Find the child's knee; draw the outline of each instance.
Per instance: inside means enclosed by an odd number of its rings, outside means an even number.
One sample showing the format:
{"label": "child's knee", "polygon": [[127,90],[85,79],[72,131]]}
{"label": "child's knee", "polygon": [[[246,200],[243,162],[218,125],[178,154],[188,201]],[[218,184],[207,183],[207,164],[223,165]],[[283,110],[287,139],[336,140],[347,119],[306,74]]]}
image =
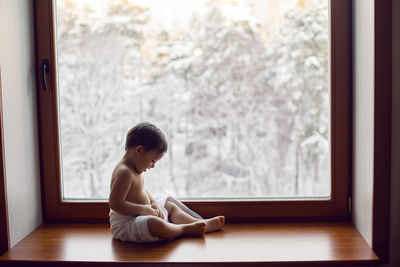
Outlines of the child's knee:
{"label": "child's knee", "polygon": [[166,208],[169,214],[175,209],[177,208],[177,205],[175,203],[171,202],[168,200],[167,200],[165,204],[165,208]]}

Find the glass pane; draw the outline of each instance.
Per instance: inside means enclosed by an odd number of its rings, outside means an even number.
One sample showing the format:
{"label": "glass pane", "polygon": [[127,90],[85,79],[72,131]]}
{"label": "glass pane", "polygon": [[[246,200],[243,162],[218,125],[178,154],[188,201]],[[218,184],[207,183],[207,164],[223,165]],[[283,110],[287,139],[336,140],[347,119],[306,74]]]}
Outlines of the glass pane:
{"label": "glass pane", "polygon": [[328,0],[153,0],[145,1],[123,0],[57,0],[57,44],[59,107],[64,199],[95,199],[108,198],[110,177],[114,166],[124,154],[125,135],[132,126],[141,121],[149,121],[160,127],[165,133],[169,142],[169,150],[155,168],[145,174],[145,185],[154,196],[169,194],[183,198],[280,198],[329,197],[331,188],[330,157],[329,21]]}

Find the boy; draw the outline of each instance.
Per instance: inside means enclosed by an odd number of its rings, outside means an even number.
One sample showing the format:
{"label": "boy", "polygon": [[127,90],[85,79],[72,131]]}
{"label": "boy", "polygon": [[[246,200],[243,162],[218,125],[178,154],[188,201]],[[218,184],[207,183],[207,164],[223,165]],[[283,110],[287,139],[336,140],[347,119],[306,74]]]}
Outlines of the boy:
{"label": "boy", "polygon": [[173,202],[166,198],[162,202],[156,201],[144,187],[144,181],[141,174],[147,170],[153,168],[156,162],[162,158],[167,149],[167,143],[164,134],[155,126],[146,122],[135,125],[127,134],[125,149],[126,153],[115,168],[112,175],[110,197],[109,195],[110,215],[110,228],[114,237],[123,241],[142,242],[152,242],[164,239],[170,239],[185,235],[200,236],[204,236],[205,232],[217,231],[222,229],[225,222],[224,216],[219,216],[209,219],[196,218],[196,214],[181,203]]}

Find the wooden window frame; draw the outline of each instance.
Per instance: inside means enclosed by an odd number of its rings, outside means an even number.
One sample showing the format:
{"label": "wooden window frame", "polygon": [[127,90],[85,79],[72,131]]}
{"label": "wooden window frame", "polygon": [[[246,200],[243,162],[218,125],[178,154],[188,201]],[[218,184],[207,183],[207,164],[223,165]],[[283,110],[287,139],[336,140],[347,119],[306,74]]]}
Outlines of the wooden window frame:
{"label": "wooden window frame", "polygon": [[1,73],[1,64],[0,67],[0,256],[6,252],[7,252],[10,247],[9,229],[8,222],[8,212],[7,191],[6,177],[5,166],[5,158],[4,139],[3,116],[2,88]]}
{"label": "wooden window frame", "polygon": [[[330,200],[294,200],[214,201],[185,201],[187,205],[205,217],[223,214],[230,220],[284,220],[349,219],[349,198],[351,194],[352,160],[352,0],[330,0],[331,20],[331,113],[331,196]],[[60,160],[57,82],[55,75],[56,71],[54,15],[54,0],[34,1],[35,25],[35,38],[37,86],[40,162],[42,185],[42,197],[44,221],[72,221],[76,220],[97,221],[103,221],[108,219],[109,206],[107,202],[63,201],[62,197]],[[45,76],[48,89],[44,91],[41,84],[41,63],[43,59],[48,59],[50,64],[49,71]]]}
{"label": "wooden window frame", "polygon": [[374,0],[374,123],[373,134],[374,132],[373,173],[373,196],[372,225],[372,248],[379,258],[381,264],[389,264],[390,240],[390,224],[391,178],[392,118],[392,18],[392,0]]}

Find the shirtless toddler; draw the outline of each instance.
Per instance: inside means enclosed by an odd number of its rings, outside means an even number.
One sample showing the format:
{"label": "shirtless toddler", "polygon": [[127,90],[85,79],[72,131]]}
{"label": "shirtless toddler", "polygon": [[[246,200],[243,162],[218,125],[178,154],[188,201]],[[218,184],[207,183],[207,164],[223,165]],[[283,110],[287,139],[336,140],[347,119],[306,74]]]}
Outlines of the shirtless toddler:
{"label": "shirtless toddler", "polygon": [[205,220],[196,218],[187,213],[174,203],[168,200],[163,203],[157,202],[144,187],[144,180],[141,174],[147,170],[153,168],[158,160],[162,158],[167,149],[167,143],[164,134],[155,126],[146,122],[135,125],[127,134],[125,149],[126,153],[114,169],[112,176],[109,203],[111,209],[110,216],[111,231],[115,237],[124,241],[141,242],[151,242],[166,239],[176,238],[184,235],[201,236],[208,232],[221,230],[225,222],[225,216],[218,216]]}

